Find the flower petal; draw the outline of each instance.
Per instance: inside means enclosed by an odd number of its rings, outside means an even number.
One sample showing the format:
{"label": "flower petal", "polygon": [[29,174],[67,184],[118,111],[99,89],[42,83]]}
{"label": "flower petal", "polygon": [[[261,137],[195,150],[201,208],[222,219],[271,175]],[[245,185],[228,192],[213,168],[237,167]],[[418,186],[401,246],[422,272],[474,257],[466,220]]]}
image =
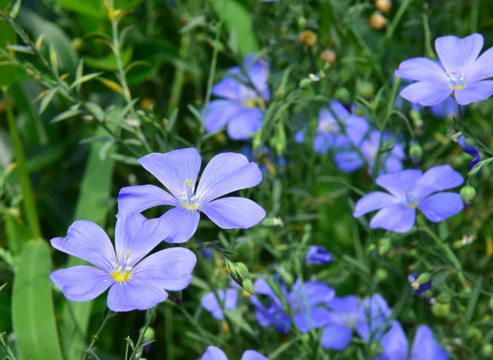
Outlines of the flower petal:
{"label": "flower petal", "polygon": [[243,84],[240,80],[241,80],[247,83],[247,80],[239,67],[233,67],[228,70],[228,75],[225,76],[222,81],[221,81],[212,88],[211,94],[217,96],[222,97],[237,103],[240,104],[245,100],[255,98],[256,94],[255,91],[249,88]]}
{"label": "flower petal", "polygon": [[334,160],[336,164],[342,171],[347,172],[352,172],[358,169],[364,164],[364,160],[360,156],[358,152],[354,151],[350,151],[346,152],[337,152],[334,156]]}
{"label": "flower petal", "polygon": [[467,83],[471,84],[488,78],[493,77],[493,68],[491,65],[493,62],[493,48],[491,48],[486,51],[476,60],[474,64],[465,75]]}
{"label": "flower petal", "polygon": [[353,330],[351,328],[344,326],[333,325],[329,325],[324,328],[322,335],[321,342],[322,347],[328,349],[341,350],[345,349],[348,345],[351,339]]}
{"label": "flower petal", "polygon": [[226,292],[226,294],[224,302],[224,308],[232,311],[236,309],[237,298],[238,296],[238,291],[235,289],[227,289]]}
{"label": "flower petal", "polygon": [[243,107],[237,103],[226,100],[215,100],[210,102],[204,121],[205,128],[207,132],[214,132],[219,130],[226,125],[226,124],[235,114],[243,109]]}
{"label": "flower petal", "polygon": [[247,71],[249,78],[255,87],[264,98],[264,99],[269,100],[270,98],[270,94],[268,89],[267,82],[269,74],[269,63],[264,59],[260,59],[252,63],[254,57],[253,55],[249,55],[245,57],[243,64],[244,67]]}
{"label": "flower petal", "polygon": [[110,289],[108,296],[108,302],[107,304],[109,309],[116,312],[125,312],[133,310],[146,310],[155,306],[166,299],[168,296],[167,292],[160,288],[155,287],[153,284],[144,281],[131,278],[130,280],[116,282]]}
{"label": "flower petal", "polygon": [[460,195],[456,193],[445,192],[432,195],[425,199],[418,207],[430,221],[435,222],[440,222],[458,213],[462,210],[464,206]]}
{"label": "flower petal", "polygon": [[228,360],[226,356],[222,350],[217,347],[210,345],[212,346],[209,346],[204,354],[200,360]]}
{"label": "flower petal", "polygon": [[477,58],[483,46],[484,41],[482,35],[478,34],[473,34],[462,39],[455,36],[448,36],[440,37],[435,40],[435,48],[438,56],[447,73],[451,73],[462,69],[466,71],[471,67]]}
{"label": "flower petal", "polygon": [[[210,292],[206,294],[201,298],[201,303],[202,307],[203,307],[212,314],[214,318],[219,319],[224,319],[224,314],[218,301],[215,294],[212,292]],[[224,291],[221,289],[218,290],[218,295],[219,299],[224,300]]]}
{"label": "flower petal", "polygon": [[335,297],[331,299],[326,303],[328,307],[336,312],[341,313],[352,313],[359,312],[360,307],[358,298],[355,296],[349,295],[351,296],[339,297]]}
{"label": "flower petal", "polygon": [[408,191],[414,189],[418,180],[422,177],[422,172],[418,170],[411,169],[407,169],[396,173],[389,174],[385,174],[381,175],[376,178],[376,183],[391,193],[398,198],[399,198]]}
{"label": "flower petal", "polygon": [[88,301],[96,298],[112,285],[115,281],[108,272],[91,266],[81,265],[55,271],[50,274],[50,278],[62,291],[66,298],[72,301]]}
{"label": "flower petal", "polygon": [[103,229],[93,222],[85,220],[77,220],[69,227],[66,238],[59,237],[51,239],[51,245],[58,250],[80,258],[89,262],[109,272],[113,269],[113,264],[116,260],[115,252],[112,243]]}
{"label": "flower petal", "polygon": [[367,119],[363,117],[354,115],[351,115],[346,119],[345,124],[347,137],[354,146],[359,146],[361,142],[365,136],[368,130],[369,126]]}
{"label": "flower petal", "polygon": [[165,228],[168,229],[168,234],[164,241],[170,243],[182,243],[188,241],[193,235],[196,232],[200,218],[200,214],[197,210],[187,209],[181,207],[177,207],[169,210],[160,217],[160,219],[163,223]]}
{"label": "flower petal", "polygon": [[138,262],[168,236],[170,227],[166,227],[160,219],[154,219],[148,220],[141,214],[137,212],[119,214],[116,224],[115,231],[115,246],[117,254],[125,257],[128,262],[128,266],[132,267]]}
{"label": "flower petal", "polygon": [[259,130],[262,126],[262,120],[264,115],[261,110],[255,107],[250,108],[243,108],[235,113],[234,116],[230,117],[227,129],[227,132],[230,137],[235,140],[247,140],[253,134]]}
{"label": "flower petal", "polygon": [[313,140],[313,147],[314,151],[320,154],[324,154],[328,152],[330,148],[331,147],[332,147],[335,141],[335,135],[332,133],[327,134],[323,133],[321,134],[316,134]]}
{"label": "flower petal", "polygon": [[388,306],[385,300],[378,292],[371,297],[364,299],[362,306],[360,309],[360,320],[356,325],[356,330],[361,338],[367,342],[371,337],[373,340],[380,341],[382,335],[388,324],[388,319],[392,311]]}
{"label": "flower petal", "polygon": [[176,199],[180,198],[186,190],[186,181],[191,181],[195,184],[201,164],[201,158],[198,152],[195,148],[185,148],[168,152],[164,154],[158,153],[152,153],[139,159],[139,163],[148,171],[158,179],[171,193]]}
{"label": "flower petal", "polygon": [[215,224],[224,229],[242,228],[247,229],[252,227],[260,222],[265,217],[266,213],[264,209],[252,200],[239,197],[226,197],[211,202],[201,208],[201,211],[212,220]]}
{"label": "flower petal", "polygon": [[448,360],[449,356],[447,352],[433,339],[433,334],[428,326],[423,325],[418,327],[415,335],[414,342],[412,347],[411,360]]}
{"label": "flower petal", "polygon": [[[303,284],[303,288],[299,290],[303,291],[302,296],[306,296],[306,303],[311,307],[318,304],[327,302],[334,297],[335,291],[327,285],[323,283],[319,282],[312,281],[308,281]],[[296,282],[294,286],[296,286]]]}
{"label": "flower petal", "polygon": [[138,264],[137,264],[132,272],[131,279],[152,283],[153,287],[161,288],[172,291],[179,291],[185,289],[189,284],[191,280],[193,270],[196,264],[196,257],[194,253],[188,249],[181,247],[176,247],[159,251],[147,257]]}
{"label": "flower petal", "polygon": [[155,206],[166,205],[178,206],[178,201],[166,191],[154,185],[136,185],[134,186],[129,186],[121,188],[118,197],[118,212],[119,214],[127,212],[141,212]]}
{"label": "flower petal", "polygon": [[249,161],[244,155],[235,153],[222,153],[213,157],[207,165],[202,174],[197,190],[196,195],[199,199],[197,201],[204,205],[213,200],[219,197],[237,190],[248,188],[258,185],[262,180],[262,174],[257,164]]}
{"label": "flower petal", "polygon": [[446,84],[448,83],[448,79],[446,74],[443,68],[435,62],[429,59],[421,57],[417,57],[419,58],[414,58],[403,61],[395,72],[395,76],[405,79],[415,81],[443,82]]}
{"label": "flower petal", "polygon": [[466,105],[474,102],[486,100],[488,98],[493,94],[493,80],[485,80],[474,83],[463,88],[455,91],[455,95],[457,102],[461,105]]}
{"label": "flower petal", "polygon": [[425,106],[432,106],[440,103],[443,101],[452,93],[453,89],[446,83],[440,83],[429,81],[420,81],[410,85],[405,88],[400,92],[400,96],[409,101],[413,103],[418,103]]}
{"label": "flower petal", "polygon": [[355,217],[359,217],[369,212],[396,204],[399,201],[395,197],[383,192],[378,191],[367,194],[364,197],[357,201],[353,215]]}
{"label": "flower petal", "polygon": [[326,325],[329,314],[329,312],[327,309],[320,307],[305,307],[300,311],[296,313],[293,317],[295,323],[300,332],[304,333],[309,331],[311,328],[315,329]]}
{"label": "flower petal", "polygon": [[420,202],[429,195],[435,192],[456,187],[463,183],[463,177],[449,165],[441,165],[429,168],[417,182],[415,188],[418,202]]}
{"label": "flower petal", "polygon": [[383,360],[408,360],[408,342],[404,332],[399,322],[394,320],[390,329],[383,337],[381,343],[383,348],[383,352],[378,359]]}
{"label": "flower petal", "polygon": [[241,360],[268,360],[268,358],[261,354],[256,351],[252,350],[246,350],[243,355],[242,354]]}
{"label": "flower petal", "polygon": [[370,223],[370,228],[373,229],[378,228],[382,228],[386,230],[391,231],[402,233],[407,232],[411,230],[414,224],[415,218],[415,209],[406,207],[400,204],[397,205],[389,206],[382,209],[373,217]]}

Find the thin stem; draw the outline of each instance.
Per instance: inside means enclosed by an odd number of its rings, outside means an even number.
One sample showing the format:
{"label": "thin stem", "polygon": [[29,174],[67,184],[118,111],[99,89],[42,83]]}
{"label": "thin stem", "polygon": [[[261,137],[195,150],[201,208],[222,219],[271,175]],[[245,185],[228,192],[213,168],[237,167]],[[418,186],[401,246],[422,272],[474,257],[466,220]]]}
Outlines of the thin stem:
{"label": "thin stem", "polygon": [[156,315],[157,307],[153,307],[155,308],[148,309],[146,313],[146,322],[144,326],[139,332],[139,337],[137,342],[129,358],[130,360],[134,360],[134,358],[137,360],[136,355],[139,353],[141,345],[144,339],[146,331],[154,320]]}
{"label": "thin stem", "polygon": [[93,337],[88,349],[85,350],[84,353],[82,360],[86,360],[88,354],[90,354],[93,350],[98,339],[100,334],[110,318],[116,315],[116,313],[110,310],[108,310],[108,312],[100,327],[96,333]]}

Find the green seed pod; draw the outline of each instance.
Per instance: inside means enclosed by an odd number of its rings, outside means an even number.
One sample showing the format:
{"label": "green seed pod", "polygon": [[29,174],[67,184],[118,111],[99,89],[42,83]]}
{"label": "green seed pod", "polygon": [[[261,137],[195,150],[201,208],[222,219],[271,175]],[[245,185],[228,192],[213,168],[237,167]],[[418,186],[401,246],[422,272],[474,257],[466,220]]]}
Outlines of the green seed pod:
{"label": "green seed pod", "polygon": [[471,204],[474,199],[476,195],[476,191],[472,186],[468,185],[467,185],[460,190],[460,195],[463,202],[466,207],[467,207]]}
{"label": "green seed pod", "polygon": [[435,316],[440,317],[445,317],[449,314],[450,310],[450,304],[442,304],[437,302],[432,305],[432,312]]}
{"label": "green seed pod", "polygon": [[436,300],[437,302],[442,304],[446,304],[450,303],[451,299],[452,299],[450,294],[446,293],[441,293],[441,294],[437,296]]}
{"label": "green seed pod", "polygon": [[384,269],[380,268],[376,270],[376,276],[379,281],[385,281],[388,277],[388,271]]}
{"label": "green seed pod", "polygon": [[472,340],[477,342],[481,341],[482,337],[482,331],[475,327],[469,327],[467,331],[467,336],[472,339]]}
{"label": "green seed pod", "polygon": [[350,102],[350,94],[347,88],[341,87],[343,88],[338,88],[335,93],[335,99],[344,104]]}
{"label": "green seed pod", "polygon": [[420,145],[416,143],[412,145],[409,150],[409,155],[414,165],[417,166],[419,165],[422,158],[423,152],[423,151]]}
{"label": "green seed pod", "polygon": [[298,23],[299,29],[304,29],[306,25],[307,21],[305,17],[302,17],[298,18]]}
{"label": "green seed pod", "polygon": [[491,344],[485,344],[482,349],[481,351],[482,355],[486,358],[490,358],[493,354],[493,345]]}
{"label": "green seed pod", "polygon": [[299,87],[304,90],[310,89],[312,81],[308,78],[303,78],[299,83]]}
{"label": "green seed pod", "polygon": [[356,93],[366,99],[369,99],[373,96],[374,92],[374,84],[368,81],[359,81],[357,84],[356,89]]}
{"label": "green seed pod", "polygon": [[426,273],[422,273],[416,280],[417,283],[421,285],[426,283],[430,281],[431,276],[430,273],[424,272]]}

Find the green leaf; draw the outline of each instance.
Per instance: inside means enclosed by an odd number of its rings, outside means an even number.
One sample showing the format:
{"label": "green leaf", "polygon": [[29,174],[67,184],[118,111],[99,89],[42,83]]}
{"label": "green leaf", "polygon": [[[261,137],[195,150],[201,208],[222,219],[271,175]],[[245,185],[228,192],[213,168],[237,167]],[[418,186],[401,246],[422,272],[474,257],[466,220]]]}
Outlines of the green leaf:
{"label": "green leaf", "polygon": [[18,270],[14,279],[12,301],[12,316],[17,348],[21,359],[40,359],[63,360],[56,327],[52,295],[52,286],[49,276],[51,269],[51,265],[49,249],[47,242],[38,239],[29,241],[24,247],[20,259]]}
{"label": "green leaf", "polygon": [[[113,72],[118,71],[118,67],[115,55],[112,51],[111,53],[103,57],[96,58],[94,57],[87,57],[89,56],[84,57],[84,62],[85,64],[94,68]],[[132,47],[128,47],[121,50],[121,55],[123,67],[127,65],[131,59],[133,51]]]}
{"label": "green leaf", "polygon": [[88,15],[92,17],[103,17],[105,13],[104,4],[103,6],[103,1],[99,0],[53,0],[57,3],[64,8],[75,12],[81,14]]}
{"label": "green leaf", "polygon": [[[16,66],[8,62],[4,56],[0,56],[0,86],[7,86],[11,84],[15,81],[16,77]],[[12,28],[6,21],[0,20],[0,48],[6,49],[8,45],[14,45],[16,42],[16,36],[15,32]]]}
{"label": "green leaf", "polygon": [[22,248],[32,236],[31,232],[27,226],[21,222],[21,220],[15,217],[7,212],[3,213],[3,218],[5,225],[5,231],[7,236],[7,240],[8,248],[12,254],[16,255],[20,253]]}
{"label": "green leaf", "polygon": [[53,118],[50,122],[53,123],[61,121],[69,118],[72,117],[83,114],[83,111],[79,109],[70,109],[66,111]]}
{"label": "green leaf", "polygon": [[258,43],[253,31],[252,24],[252,20],[251,16],[241,5],[236,2],[231,0],[227,1],[221,0],[209,0],[217,15],[226,25],[236,40],[238,49],[241,55],[245,56],[251,53],[258,52],[259,48]]}
{"label": "green leaf", "polygon": [[59,88],[57,87],[52,88],[49,92],[42,100],[40,105],[39,114],[41,114],[45,111],[47,107],[51,102],[53,98],[56,94],[57,93]]}
{"label": "green leaf", "polygon": [[70,85],[70,89],[72,89],[83,83],[95,78],[102,74],[102,72],[96,72],[98,73],[93,73],[85,75],[79,78]]}

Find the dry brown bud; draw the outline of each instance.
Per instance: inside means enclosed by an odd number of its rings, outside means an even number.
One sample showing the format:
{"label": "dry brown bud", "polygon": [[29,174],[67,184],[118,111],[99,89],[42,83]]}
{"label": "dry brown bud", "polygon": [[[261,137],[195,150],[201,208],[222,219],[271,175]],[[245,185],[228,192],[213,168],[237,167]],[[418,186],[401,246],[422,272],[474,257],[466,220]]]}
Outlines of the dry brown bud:
{"label": "dry brown bud", "polygon": [[386,26],[387,22],[386,18],[380,13],[379,12],[375,12],[370,16],[369,21],[371,27],[376,30],[380,30],[382,29]]}
{"label": "dry brown bud", "polygon": [[323,51],[320,56],[322,60],[332,65],[333,64],[336,62],[336,56],[335,52],[329,49],[327,49]]}
{"label": "dry brown bud", "polygon": [[389,13],[392,7],[392,1],[390,0],[376,0],[375,2],[375,6],[377,10],[381,11],[382,13],[387,14]]}
{"label": "dry brown bud", "polygon": [[316,41],[317,41],[317,37],[315,33],[309,30],[304,30],[306,31],[302,31],[299,36],[299,41],[303,44],[310,47],[314,45],[315,45]]}

